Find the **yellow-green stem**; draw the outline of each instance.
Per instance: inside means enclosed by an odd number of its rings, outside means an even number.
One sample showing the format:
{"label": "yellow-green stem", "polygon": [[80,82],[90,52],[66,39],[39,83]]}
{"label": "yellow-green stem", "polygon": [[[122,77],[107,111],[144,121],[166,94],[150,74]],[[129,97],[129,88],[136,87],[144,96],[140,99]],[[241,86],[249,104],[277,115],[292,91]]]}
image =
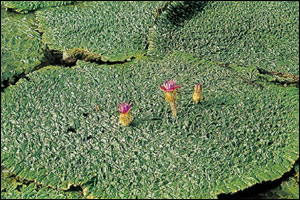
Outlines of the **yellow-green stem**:
{"label": "yellow-green stem", "polygon": [[176,117],[177,113],[177,111],[175,101],[171,102],[170,103],[170,104],[172,112],[173,117]]}

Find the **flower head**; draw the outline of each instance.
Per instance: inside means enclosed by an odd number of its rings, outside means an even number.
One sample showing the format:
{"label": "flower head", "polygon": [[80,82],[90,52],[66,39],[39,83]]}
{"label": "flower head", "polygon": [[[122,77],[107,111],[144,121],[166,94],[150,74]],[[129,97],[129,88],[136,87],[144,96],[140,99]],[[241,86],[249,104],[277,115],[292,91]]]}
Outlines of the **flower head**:
{"label": "flower head", "polygon": [[202,94],[202,84],[198,83],[199,84],[196,84],[194,89],[193,98],[194,102],[197,103],[203,100],[204,100],[204,98]]}
{"label": "flower head", "polygon": [[124,102],[120,104],[119,105],[119,112],[123,113],[124,114],[128,112],[131,108],[131,105],[125,102]]}
{"label": "flower head", "polygon": [[195,91],[202,91],[202,85],[199,83],[198,82],[195,86]]}
{"label": "flower head", "polygon": [[180,85],[176,86],[176,81],[174,80],[169,80],[171,81],[166,80],[164,84],[159,86],[160,88],[166,92],[171,92],[177,89],[178,88],[182,87],[182,85]]}

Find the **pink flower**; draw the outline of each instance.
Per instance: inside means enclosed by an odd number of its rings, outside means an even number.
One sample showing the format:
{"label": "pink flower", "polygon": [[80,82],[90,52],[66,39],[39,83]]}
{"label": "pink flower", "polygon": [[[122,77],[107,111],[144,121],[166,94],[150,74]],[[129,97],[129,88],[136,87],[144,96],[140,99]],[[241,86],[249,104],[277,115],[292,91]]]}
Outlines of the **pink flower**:
{"label": "pink flower", "polygon": [[131,105],[125,102],[124,102],[120,104],[119,105],[119,112],[123,113],[124,114],[128,112],[131,108]]}
{"label": "pink flower", "polygon": [[165,82],[164,84],[159,86],[160,88],[166,92],[171,92],[177,89],[178,88],[182,87],[182,85],[180,85],[176,86],[176,82],[175,80],[171,80],[169,81],[165,81]]}

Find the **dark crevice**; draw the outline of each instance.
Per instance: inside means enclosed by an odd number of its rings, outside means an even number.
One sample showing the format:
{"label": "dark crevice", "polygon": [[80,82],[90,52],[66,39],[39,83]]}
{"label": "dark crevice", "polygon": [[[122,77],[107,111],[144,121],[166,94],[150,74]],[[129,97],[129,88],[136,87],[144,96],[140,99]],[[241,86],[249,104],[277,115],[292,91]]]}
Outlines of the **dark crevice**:
{"label": "dark crevice", "polygon": [[[284,74],[280,72],[276,72],[268,71],[264,69],[258,67],[253,70],[256,70],[259,74],[259,78],[265,81],[265,82],[269,82],[273,83],[278,84],[281,86],[285,86],[295,85],[298,89],[299,87],[299,77],[289,74]],[[262,88],[264,87],[260,84],[254,81],[248,79],[237,73],[236,73],[238,77],[243,79],[246,83]],[[217,65],[228,69],[232,71],[234,71],[232,67],[230,67],[230,63],[216,63]],[[267,77],[272,77],[272,79],[270,79]],[[239,65],[238,65],[238,67],[243,67]]]}
{"label": "dark crevice", "polygon": [[88,136],[82,140],[84,141],[82,142],[85,142],[93,138],[93,137],[94,136],[90,135]]}
{"label": "dark crevice", "polygon": [[69,127],[67,130],[67,132],[71,132],[76,133],[76,131],[73,127]]}
{"label": "dark crevice", "polygon": [[99,65],[108,65],[123,64],[129,62],[130,62],[135,59],[137,58],[133,56],[124,60],[114,61],[106,60],[108,61],[103,61],[103,58],[99,55],[90,53],[84,50],[79,49],[75,49],[71,51],[71,55],[64,59],[63,56],[63,52],[58,50],[50,50],[48,46],[49,45],[45,45],[47,46],[45,54],[45,61],[41,64],[39,68],[44,67],[49,65],[53,65],[67,67],[71,68],[72,67],[76,65],[78,60],[81,60],[92,63],[95,63]]}
{"label": "dark crevice", "polygon": [[[22,189],[24,186],[27,187],[31,184],[35,182],[33,181],[32,181],[25,179],[21,179],[18,177],[14,175],[11,175],[11,178],[13,178],[17,180],[17,182],[21,183],[21,185],[19,185],[15,188],[20,192],[22,192]],[[39,187],[41,188],[41,184]]]}
{"label": "dark crevice", "polygon": [[12,78],[4,80],[1,84],[1,93],[8,87],[11,85],[15,85],[21,78],[27,79],[25,80],[30,81],[30,78],[26,76],[25,72],[22,73],[17,75],[14,75]]}
{"label": "dark crevice", "polygon": [[68,190],[64,190],[64,192],[78,192],[82,195],[80,196],[83,196],[83,190],[82,186],[78,185],[71,185]]}
{"label": "dark crevice", "polygon": [[15,9],[11,8],[5,8],[7,12],[9,12],[17,14],[21,14],[23,13],[16,12]]}
{"label": "dark crevice", "polygon": [[[258,72],[263,75],[268,75],[274,77],[278,77],[285,78],[282,80],[277,79],[269,81],[270,82],[276,83],[284,86],[295,85],[299,88],[299,77],[298,77],[294,75],[288,74],[284,74],[280,72],[274,72],[265,70],[261,68],[257,68]],[[262,78],[266,80],[266,78],[262,77]]]}
{"label": "dark crevice", "polygon": [[[21,184],[16,187],[16,190],[20,191],[21,193],[24,186],[25,186],[24,190],[25,189],[31,184],[35,184],[35,191],[37,192],[44,187],[44,188],[46,187],[48,189],[53,189],[57,191],[70,192],[79,192],[82,197],[84,196],[83,193],[83,188],[79,185],[80,186],[74,185],[70,185],[69,189],[65,190],[60,190],[55,187],[51,186],[43,186],[43,185],[32,180],[28,180],[20,177],[16,175],[11,172],[7,172],[9,173],[9,178],[13,179],[17,182]],[[0,192],[5,192],[4,190]]]}
{"label": "dark crevice", "polygon": [[57,66],[68,67],[70,68],[76,65],[78,59],[79,60],[83,60],[87,62],[99,64],[97,65],[110,65],[123,64],[129,62],[130,62],[135,59],[136,59],[136,57],[132,57],[125,60],[119,61],[103,61],[100,56],[91,58],[91,54],[76,54],[64,60],[63,58],[63,54],[61,51],[55,50],[50,50],[48,46],[46,44],[46,48],[44,52],[44,57],[39,65],[36,66],[31,72],[27,73],[24,72],[20,74],[15,75],[11,78],[3,81],[1,84],[1,92],[2,92],[8,87],[11,85],[15,85],[21,78],[25,78],[26,80],[30,81],[30,79],[27,75],[42,68],[50,65]]}
{"label": "dark crevice", "polygon": [[18,189],[19,192],[24,185],[27,186],[28,186],[32,183],[33,183],[35,182],[30,180],[24,179],[22,179],[14,174],[10,172],[8,172],[9,174],[9,178],[17,180],[15,181],[22,184],[23,185],[18,185],[16,189]]}
{"label": "dark crevice", "polygon": [[63,59],[63,53],[58,51],[56,52],[59,53],[60,53],[60,58],[61,58],[60,62],[63,66],[70,67],[76,65],[77,61],[77,60],[81,60],[92,63],[95,63],[99,65],[110,65],[123,64],[129,62],[137,58],[134,56],[123,60],[113,61],[107,60],[103,60],[103,58],[101,55],[95,54],[85,51],[87,50],[78,49],[78,48],[70,51],[70,56],[69,56],[65,59]]}
{"label": "dark crevice", "polygon": [[17,74],[12,77],[9,79],[4,80],[1,84],[1,92],[2,92],[8,87],[12,85],[15,85],[21,78],[28,80],[26,81],[30,81],[30,79],[27,75],[44,67],[51,65],[56,65],[63,66],[64,64],[62,61],[62,53],[53,50],[49,50],[47,46],[46,47],[43,54],[44,54],[44,57],[42,59],[40,64],[34,67],[34,68],[31,72],[27,73],[23,72],[21,74]]}
{"label": "dark crevice", "polygon": [[45,53],[45,62],[44,62],[40,65],[39,69],[43,67],[49,66],[50,65],[66,67],[71,67],[76,65],[77,60],[76,59],[73,63],[72,61],[66,62],[63,58],[63,53],[61,51],[55,50],[50,50],[47,44],[46,47],[47,51]]}
{"label": "dark crevice", "polygon": [[[233,194],[222,194],[218,195],[218,199],[257,199],[261,197],[259,196],[270,191],[271,190],[276,188],[280,186],[284,181],[288,181],[290,179],[288,178],[294,177],[296,173],[295,168],[294,166],[290,171],[285,173],[282,177],[276,180],[272,181],[268,181],[258,184],[254,185],[251,187],[241,191],[237,192]],[[299,159],[295,162],[298,163],[299,163]]]}
{"label": "dark crevice", "polygon": [[21,190],[23,186],[24,185],[18,185],[16,188],[17,191],[20,192],[21,192]]}
{"label": "dark crevice", "polygon": [[[35,68],[35,70],[37,70],[50,65],[61,66],[66,66],[68,67],[65,63],[63,59],[63,54],[61,51],[55,50],[51,50],[48,45],[49,44],[45,44],[44,56],[42,60],[40,65]],[[39,27],[34,27],[34,30],[38,33],[40,34],[40,38],[42,38],[44,32],[39,31],[38,28]],[[35,21],[37,21],[36,18]],[[76,64],[75,62],[74,66]]]}
{"label": "dark crevice", "polygon": [[156,117],[151,117],[153,118],[149,119],[153,121],[162,120],[162,118]]}
{"label": "dark crevice", "polygon": [[147,51],[150,45],[149,40],[148,38],[147,41],[145,42],[147,42],[145,46],[145,50]]}

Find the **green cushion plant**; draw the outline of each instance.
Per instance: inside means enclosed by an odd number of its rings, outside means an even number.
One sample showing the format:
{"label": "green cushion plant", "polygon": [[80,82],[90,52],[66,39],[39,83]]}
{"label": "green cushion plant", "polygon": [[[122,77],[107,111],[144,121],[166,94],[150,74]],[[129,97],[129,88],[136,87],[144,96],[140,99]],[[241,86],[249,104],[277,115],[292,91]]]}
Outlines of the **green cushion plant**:
{"label": "green cushion plant", "polygon": [[12,9],[17,12],[22,13],[26,13],[37,10],[41,8],[51,7],[55,7],[65,5],[71,4],[75,1],[1,1],[1,5],[5,6],[4,7]]}
{"label": "green cushion plant", "polygon": [[84,5],[80,5],[75,7],[65,7],[42,10],[37,12],[37,18],[39,22],[39,29],[43,33],[43,42],[49,45],[50,49],[58,50],[63,52],[65,59],[72,57],[72,56],[83,57],[88,54],[91,58],[90,59],[105,61],[122,61],[146,53],[147,40],[149,29],[153,24],[156,11],[165,2],[145,2],[137,1],[129,3],[117,1],[103,1],[99,2],[89,2]]}
{"label": "green cushion plant", "polygon": [[15,77],[17,77],[22,74],[26,74],[32,71],[41,63],[44,56],[43,54],[46,46],[43,44],[41,42],[40,34],[33,29],[34,23],[33,19],[33,15],[22,16],[18,15],[8,14],[1,7],[1,88],[4,81],[13,82]]}
{"label": "green cushion plant", "polygon": [[[158,61],[147,59],[139,59],[125,65],[103,66],[79,61],[77,65],[70,69],[55,67],[49,67],[30,74],[31,81],[21,81],[15,86],[7,88],[1,98],[2,128],[2,163],[18,175],[40,183],[61,189],[67,189],[72,185],[79,185],[84,188],[85,195],[90,197],[119,198],[215,198],[221,193],[232,193],[267,180],[275,180],[292,167],[299,154],[299,143],[298,132],[299,120],[297,107],[299,94],[296,88],[283,88],[262,83],[263,89],[247,84],[241,79],[232,76],[232,72],[213,63],[175,54]],[[164,101],[164,96],[158,86],[170,77],[184,86],[178,92],[178,112],[176,120],[172,118],[170,109]],[[131,111],[134,120],[129,127],[122,127],[118,121],[118,103],[124,101],[133,103]],[[206,99],[201,105],[195,105],[192,100],[194,85],[199,78],[205,80],[203,94]]]}
{"label": "green cushion plant", "polygon": [[151,30],[150,41],[149,54],[153,55],[162,56],[168,52],[179,51],[193,54],[199,58],[208,60],[239,64],[245,66],[255,66],[266,70],[298,75],[299,71],[299,2],[290,2],[276,1],[265,2],[233,1],[229,2],[225,1],[187,1],[183,2],[171,2],[168,7],[157,19],[155,25]]}
{"label": "green cushion plant", "polygon": [[[219,194],[235,193],[265,181],[276,180],[292,168],[299,155],[299,90],[295,86],[298,70],[299,2],[115,2],[81,2],[70,6],[49,8],[53,2],[11,2],[23,8],[8,7],[9,2],[1,2],[1,6],[5,6],[19,12],[31,12],[27,15],[12,13],[1,9],[1,83],[28,74],[28,79],[22,79],[1,91],[1,163],[24,183],[9,178],[5,175],[1,197],[6,198],[200,198],[217,198]],[[62,53],[66,63],[68,59],[77,61],[73,67],[51,66],[40,68],[44,54],[52,52]],[[164,91],[160,88],[167,80],[175,80],[181,87],[176,89],[176,116],[166,101]],[[119,120],[118,105],[123,102],[130,103],[130,123],[123,123],[129,127],[123,127]],[[192,98],[195,86],[202,82],[204,100],[195,105]],[[297,187],[285,185],[281,187],[294,192]],[[71,191],[74,187],[80,190],[80,194]],[[42,33],[35,31],[36,26]]]}

